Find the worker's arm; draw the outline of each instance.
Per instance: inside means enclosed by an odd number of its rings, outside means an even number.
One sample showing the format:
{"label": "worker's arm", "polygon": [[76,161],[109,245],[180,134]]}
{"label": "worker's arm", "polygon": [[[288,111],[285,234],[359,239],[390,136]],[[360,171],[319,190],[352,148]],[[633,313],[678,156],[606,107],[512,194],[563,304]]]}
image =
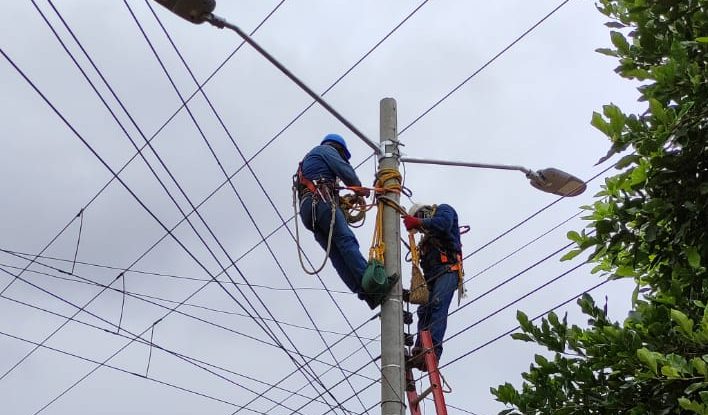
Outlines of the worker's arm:
{"label": "worker's arm", "polygon": [[445,236],[451,233],[456,213],[452,207],[446,204],[442,204],[437,206],[435,213],[432,218],[421,219],[423,229],[427,232],[440,236]]}
{"label": "worker's arm", "polygon": [[348,186],[361,186],[361,182],[358,177],[352,166],[340,156],[339,152],[334,148],[330,146],[324,146],[325,148],[322,155],[326,164],[343,183]]}

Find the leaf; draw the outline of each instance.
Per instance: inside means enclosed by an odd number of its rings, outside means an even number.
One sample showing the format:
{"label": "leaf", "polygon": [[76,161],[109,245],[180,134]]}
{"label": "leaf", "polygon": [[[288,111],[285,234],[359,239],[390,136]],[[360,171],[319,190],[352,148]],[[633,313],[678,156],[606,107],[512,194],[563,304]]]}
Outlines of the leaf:
{"label": "leaf", "polygon": [[609,22],[605,23],[605,26],[612,28],[621,29],[626,27],[627,26],[619,22],[613,21],[611,22]]}
{"label": "leaf", "polygon": [[704,406],[700,404],[697,402],[692,401],[686,398],[682,397],[678,399],[679,405],[684,409],[692,411],[697,413],[700,414],[704,413]]}
{"label": "leaf", "polygon": [[691,267],[695,269],[700,268],[701,258],[699,253],[697,247],[694,246],[690,246],[685,249],[685,253],[687,257],[688,262]]}
{"label": "leaf", "polygon": [[560,260],[561,262],[570,260],[574,258],[582,252],[584,250],[579,249],[575,249],[568,252],[560,258]]}
{"label": "leaf", "polygon": [[618,267],[614,274],[617,276],[622,277],[633,277],[637,275],[637,273],[633,268],[629,266],[624,265],[619,267]]}
{"label": "leaf", "polygon": [[611,131],[610,126],[598,112],[593,112],[591,121],[591,125],[593,126],[608,136],[611,136]]}
{"label": "leaf", "polygon": [[528,342],[534,341],[533,340],[533,338],[527,334],[523,333],[512,333],[511,335],[512,339],[517,340]]}
{"label": "leaf", "polygon": [[615,31],[611,31],[610,34],[611,40],[613,44],[620,52],[624,54],[628,54],[630,48],[629,44],[623,34],[619,32]]}
{"label": "leaf", "polygon": [[614,57],[618,57],[618,55],[614,50],[607,48],[599,48],[595,49],[595,51],[601,54],[608,56]]}
{"label": "leaf", "polygon": [[579,244],[581,240],[581,237],[579,233],[575,231],[569,231],[566,236],[567,236],[568,239]]}
{"label": "leaf", "polygon": [[673,367],[667,365],[663,365],[661,369],[661,373],[665,376],[671,378],[676,378],[680,377],[680,375],[677,369]]}
{"label": "leaf", "polygon": [[708,43],[708,37],[699,37],[695,39],[696,42],[703,43]]}
{"label": "leaf", "polygon": [[690,394],[702,389],[704,389],[708,387],[708,383],[704,382],[698,382],[690,385],[685,389],[685,394]]}
{"label": "leaf", "polygon": [[649,351],[647,348],[643,347],[643,348],[637,350],[637,356],[639,360],[651,369],[654,374],[657,374],[657,357],[661,356],[658,353]]}
{"label": "leaf", "polygon": [[684,334],[691,335],[693,334],[693,326],[694,324],[692,320],[682,312],[673,308],[670,313],[672,320],[678,324],[681,330]]}

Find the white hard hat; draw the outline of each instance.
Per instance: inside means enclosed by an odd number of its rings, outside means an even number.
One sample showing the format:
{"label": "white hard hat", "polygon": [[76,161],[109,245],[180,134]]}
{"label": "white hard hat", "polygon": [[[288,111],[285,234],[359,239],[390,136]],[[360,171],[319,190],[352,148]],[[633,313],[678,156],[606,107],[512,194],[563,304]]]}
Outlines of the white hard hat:
{"label": "white hard hat", "polygon": [[409,208],[408,213],[410,216],[414,216],[422,209],[427,207],[429,209],[430,205],[419,203],[415,203]]}

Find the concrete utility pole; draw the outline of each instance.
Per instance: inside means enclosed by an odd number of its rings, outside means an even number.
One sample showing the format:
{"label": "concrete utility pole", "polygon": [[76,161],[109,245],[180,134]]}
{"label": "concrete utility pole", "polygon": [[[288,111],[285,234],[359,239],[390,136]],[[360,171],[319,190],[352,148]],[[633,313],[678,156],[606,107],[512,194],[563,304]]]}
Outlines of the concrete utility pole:
{"label": "concrete utility pole", "polygon": [[[383,220],[382,231],[383,241],[386,247],[384,257],[385,272],[388,276],[395,274],[399,276],[398,281],[392,287],[389,295],[381,307],[381,402],[382,415],[404,415],[405,409],[404,396],[404,377],[405,371],[403,329],[403,313],[401,275],[400,215],[393,207],[383,204]],[[397,131],[397,110],[396,101],[392,98],[385,98],[380,101],[380,133],[381,153],[379,157],[379,172],[390,169],[399,170],[399,153]],[[399,193],[389,192],[385,195],[398,203],[400,199]],[[383,185],[388,186],[398,184],[394,180],[390,180]]]}

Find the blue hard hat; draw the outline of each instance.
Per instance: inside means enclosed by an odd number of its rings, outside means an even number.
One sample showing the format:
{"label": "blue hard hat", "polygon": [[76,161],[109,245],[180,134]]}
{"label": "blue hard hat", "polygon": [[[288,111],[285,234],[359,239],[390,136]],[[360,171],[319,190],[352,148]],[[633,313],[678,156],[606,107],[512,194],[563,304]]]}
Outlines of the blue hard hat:
{"label": "blue hard hat", "polygon": [[333,142],[338,144],[341,145],[344,151],[346,159],[348,160],[352,157],[349,151],[345,141],[343,137],[337,134],[332,133],[325,136],[320,144],[324,144],[328,142]]}

